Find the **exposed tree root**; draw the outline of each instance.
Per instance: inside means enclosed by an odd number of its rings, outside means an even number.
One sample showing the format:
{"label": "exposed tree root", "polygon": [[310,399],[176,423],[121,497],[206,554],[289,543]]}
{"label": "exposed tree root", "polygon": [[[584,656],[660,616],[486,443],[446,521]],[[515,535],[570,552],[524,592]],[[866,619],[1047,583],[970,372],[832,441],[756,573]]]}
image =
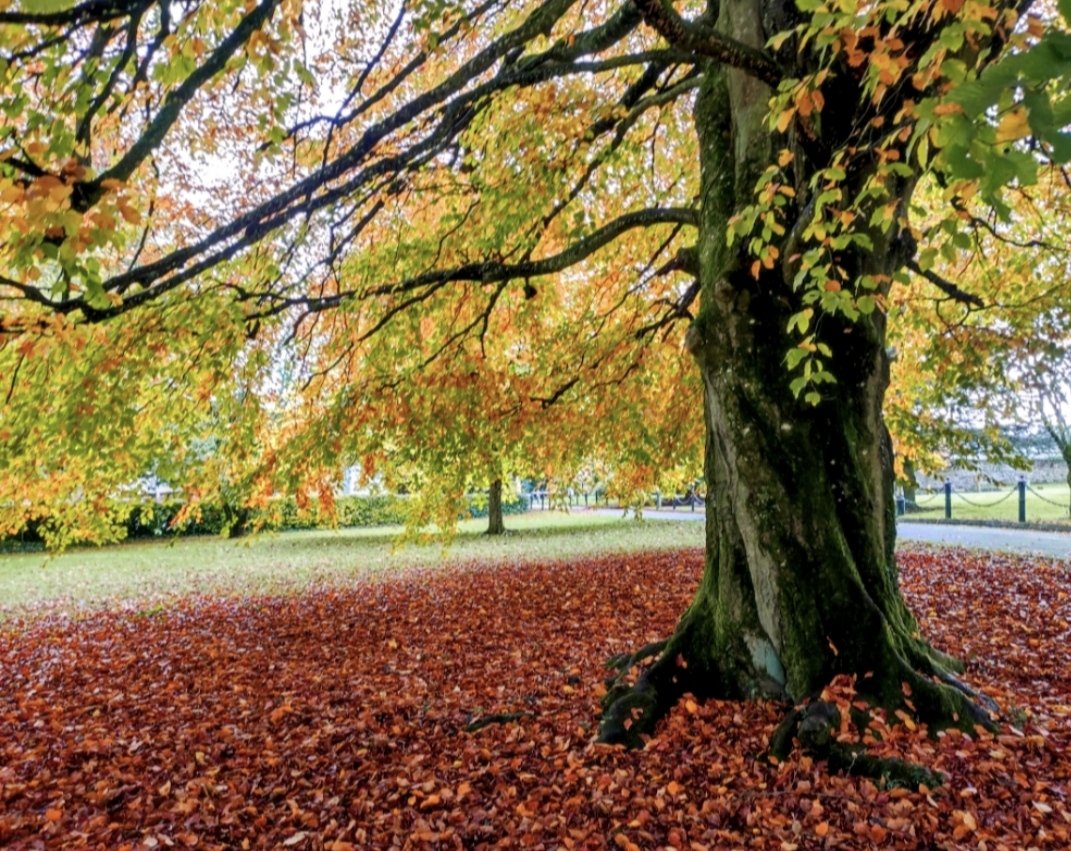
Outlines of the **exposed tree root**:
{"label": "exposed tree root", "polygon": [[[630,748],[641,747],[645,737],[653,732],[654,727],[685,691],[685,686],[668,670],[671,640],[650,643],[633,654],[620,654],[608,660],[607,667],[616,669],[617,673],[606,681],[608,691],[602,700],[603,714],[600,723],[599,741],[611,744],[622,744]],[[635,683],[631,685],[624,680],[635,666],[657,654],[658,659],[640,674]]]}
{"label": "exposed tree root", "polygon": [[623,653],[610,657],[606,663],[606,667],[616,670],[620,673],[607,682],[608,687],[613,684],[630,670],[638,664],[662,652],[667,645],[668,639],[647,644],[639,650],[632,654]]}
{"label": "exposed tree root", "polygon": [[[620,654],[607,661],[616,672],[608,681],[599,733],[599,741],[633,748],[642,746],[656,725],[685,692],[710,697],[721,678],[707,666],[689,662],[681,653],[687,646],[680,629],[669,641],[652,643],[631,654]],[[955,726],[972,733],[979,726],[993,729],[997,708],[994,702],[959,680],[942,664],[949,659],[920,642],[911,648],[912,664],[896,653],[891,663],[901,674],[887,674],[880,680],[866,676],[857,682],[860,698],[875,706],[906,710],[934,730]],[[797,743],[807,754],[826,761],[831,770],[870,777],[888,786],[933,787],[943,782],[939,774],[907,761],[868,754],[863,744],[837,741],[841,718],[836,705],[812,695],[813,702],[791,709],[770,739],[770,754],[785,760]],[[866,710],[852,710],[852,720],[861,734],[871,719]],[[639,664],[657,656],[631,685],[625,678]]]}
{"label": "exposed tree root", "polygon": [[511,713],[500,713],[480,717],[467,724],[462,728],[465,732],[474,733],[488,726],[499,724],[508,723],[520,720],[531,715],[531,713],[525,712],[515,712]]}
{"label": "exposed tree root", "polygon": [[864,744],[840,742],[837,737],[841,724],[841,714],[834,704],[823,700],[792,710],[771,737],[770,754],[784,760],[791,752],[795,738],[807,754],[826,761],[831,771],[873,778],[887,788],[899,786],[913,789],[923,785],[933,788],[943,783],[943,776],[920,765],[896,758],[879,757],[866,753]]}

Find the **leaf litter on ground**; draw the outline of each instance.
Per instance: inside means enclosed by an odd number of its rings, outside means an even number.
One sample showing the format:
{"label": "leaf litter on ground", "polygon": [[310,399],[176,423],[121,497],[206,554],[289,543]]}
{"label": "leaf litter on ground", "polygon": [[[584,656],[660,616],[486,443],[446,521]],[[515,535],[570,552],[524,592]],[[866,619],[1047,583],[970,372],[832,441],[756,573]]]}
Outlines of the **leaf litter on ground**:
{"label": "leaf litter on ground", "polygon": [[[996,734],[948,732],[932,737],[912,724],[889,727],[874,748],[942,772],[947,781],[935,789],[886,789],[873,780],[837,775],[799,752],[777,765],[762,756],[784,709],[776,704],[681,700],[644,751],[629,752],[593,743],[605,659],[667,635],[689,600],[703,568],[701,551],[622,555],[555,563],[408,571],[401,578],[276,597],[194,598],[143,613],[105,612],[81,620],[41,619],[6,624],[0,634],[0,848],[253,848],[366,849],[411,848],[723,849],[914,848],[982,849],[1065,848],[1070,846],[1071,589],[1065,564],[966,551],[911,548],[900,552],[903,592],[935,645],[966,660],[968,682],[996,699],[1010,719]],[[833,697],[850,702],[851,683],[835,683]]]}

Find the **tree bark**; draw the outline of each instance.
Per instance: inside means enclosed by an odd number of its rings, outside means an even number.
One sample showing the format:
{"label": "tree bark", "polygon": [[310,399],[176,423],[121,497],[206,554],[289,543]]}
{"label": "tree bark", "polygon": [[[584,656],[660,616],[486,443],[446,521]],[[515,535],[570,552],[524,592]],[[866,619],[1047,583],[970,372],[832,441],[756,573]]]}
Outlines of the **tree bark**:
{"label": "tree bark", "polygon": [[[903,707],[907,693],[918,716],[935,725],[987,723],[989,718],[952,674],[954,661],[926,645],[899,591],[894,552],[895,514],[891,441],[881,415],[888,374],[884,315],[878,310],[851,323],[842,316],[824,315],[816,334],[835,351],[836,384],[823,385],[824,400],[814,407],[793,395],[784,355],[799,341],[786,331],[789,318],[803,307],[790,269],[778,264],[754,277],[749,256],[725,237],[730,216],[752,197],[756,176],[774,157],[775,145],[763,121],[770,92],[765,85],[737,71],[709,69],[697,98],[695,118],[701,156],[700,275],[702,306],[686,340],[704,378],[707,439],[706,567],[698,592],[656,661],[631,686],[617,685],[606,696],[601,739],[636,746],[683,693],[722,698],[772,698],[796,703],[815,695],[838,674],[855,675],[857,691],[876,705]],[[723,2],[719,28],[737,40],[760,47],[765,41],[761,0]],[[840,258],[856,275],[889,275],[898,264],[896,234],[875,234],[873,251]],[[798,219],[808,218],[806,195],[817,149],[796,149]],[[791,250],[781,250],[782,264],[792,264]],[[900,188],[904,200],[912,188],[906,181]]]}
{"label": "tree bark", "polygon": [[486,534],[491,535],[501,535],[506,533],[502,507],[502,492],[503,488],[501,478],[495,478],[490,485],[488,495],[488,526]]}
{"label": "tree bark", "polygon": [[906,510],[910,511],[918,509],[917,500],[917,480],[915,467],[911,459],[906,459],[903,464],[904,473],[903,490]]}

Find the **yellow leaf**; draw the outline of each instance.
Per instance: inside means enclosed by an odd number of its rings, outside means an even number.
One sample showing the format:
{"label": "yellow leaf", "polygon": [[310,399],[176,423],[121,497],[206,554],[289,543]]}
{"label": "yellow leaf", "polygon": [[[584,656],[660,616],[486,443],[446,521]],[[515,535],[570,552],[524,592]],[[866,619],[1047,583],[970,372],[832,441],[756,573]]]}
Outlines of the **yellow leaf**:
{"label": "yellow leaf", "polygon": [[997,143],[1013,141],[1029,135],[1030,131],[1027,112],[1025,108],[1020,106],[1010,111],[1003,116],[996,130]]}
{"label": "yellow leaf", "polygon": [[776,121],[776,127],[777,131],[783,133],[786,131],[794,116],[795,112],[795,108],[790,108],[781,112]]}

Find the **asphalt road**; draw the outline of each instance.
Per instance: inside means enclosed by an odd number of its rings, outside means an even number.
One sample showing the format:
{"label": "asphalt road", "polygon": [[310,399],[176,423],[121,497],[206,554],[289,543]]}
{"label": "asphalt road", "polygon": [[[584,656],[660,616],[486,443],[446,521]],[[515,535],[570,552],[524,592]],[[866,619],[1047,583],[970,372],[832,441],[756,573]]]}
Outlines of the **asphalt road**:
{"label": "asphalt road", "polygon": [[[994,528],[974,526],[927,523],[900,522],[896,531],[899,540],[970,548],[1024,553],[1063,558],[1071,558],[1071,533],[1035,531],[1030,529]],[[689,520],[702,521],[706,517],[702,511],[693,512],[683,509],[671,510],[644,510],[644,518],[659,520]]]}

